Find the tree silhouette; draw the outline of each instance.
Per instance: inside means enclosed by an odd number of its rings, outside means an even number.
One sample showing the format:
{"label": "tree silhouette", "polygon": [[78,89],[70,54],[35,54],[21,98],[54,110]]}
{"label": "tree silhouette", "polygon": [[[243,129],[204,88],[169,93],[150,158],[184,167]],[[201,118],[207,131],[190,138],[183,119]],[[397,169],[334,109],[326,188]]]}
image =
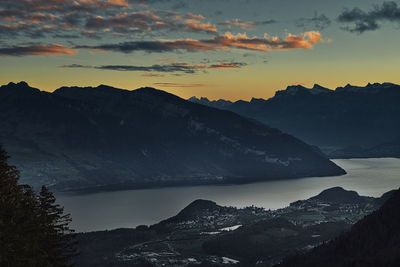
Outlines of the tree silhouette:
{"label": "tree silhouette", "polygon": [[75,254],[75,248],[73,232],[69,227],[71,220],[69,214],[64,215],[62,207],[55,203],[56,200],[52,193],[44,186],[38,196],[29,185],[19,185],[19,172],[15,167],[8,164],[8,155],[0,145],[0,266],[10,267],[35,266],[41,267],[52,266],[72,266],[71,259]]}
{"label": "tree silhouette", "polygon": [[71,219],[69,214],[64,214],[63,208],[59,205],[55,203],[56,199],[52,193],[43,185],[38,197],[39,201],[39,220],[41,225],[43,237],[41,244],[41,248],[48,253],[48,261],[54,266],[68,266],[68,260],[76,254],[75,251],[73,230],[69,228],[69,226]]}

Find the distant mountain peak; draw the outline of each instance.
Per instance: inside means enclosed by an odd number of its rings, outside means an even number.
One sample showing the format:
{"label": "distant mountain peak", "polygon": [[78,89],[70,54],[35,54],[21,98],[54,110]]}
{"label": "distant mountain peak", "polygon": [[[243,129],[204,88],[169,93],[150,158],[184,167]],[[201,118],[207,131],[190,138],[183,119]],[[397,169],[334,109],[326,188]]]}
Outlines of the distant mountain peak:
{"label": "distant mountain peak", "polygon": [[27,82],[23,81],[21,81],[17,83],[16,84],[12,82],[9,83],[8,86],[15,86],[26,87],[30,87]]}
{"label": "distant mountain peak", "polygon": [[255,98],[253,97],[250,101],[250,103],[262,103],[266,102],[266,100],[262,98]]}
{"label": "distant mountain peak", "polygon": [[199,101],[200,99],[195,96],[191,96],[193,97],[188,98],[188,101],[195,102],[195,101]]}
{"label": "distant mountain peak", "polygon": [[318,84],[314,84],[312,88],[310,89],[315,90],[321,90],[332,91],[330,89],[322,86]]}
{"label": "distant mountain peak", "polygon": [[304,89],[308,89],[304,86],[299,84],[300,85],[291,85],[287,86],[286,90],[295,90]]}
{"label": "distant mountain peak", "polygon": [[28,83],[24,81],[22,81],[17,83],[11,82],[6,85],[1,86],[0,89],[7,90],[11,91],[13,93],[24,94],[28,94],[38,92],[40,92],[40,90],[32,87],[30,87]]}
{"label": "distant mountain peak", "polygon": [[386,88],[394,86],[396,86],[395,84],[387,82],[383,83],[372,83],[374,84],[368,83],[366,87],[369,88]]}
{"label": "distant mountain peak", "polygon": [[361,93],[378,93],[383,91],[381,90],[384,90],[393,88],[397,88],[400,86],[395,84],[386,82],[384,83],[369,83],[364,87],[360,86],[356,86],[348,84],[345,86],[336,88],[336,92],[342,92]]}
{"label": "distant mountain peak", "polygon": [[206,97],[200,97],[200,98],[193,96],[188,99],[188,101],[195,103],[213,107],[218,108],[223,108],[229,106],[233,104],[231,101],[223,99],[215,100],[210,100]]}
{"label": "distant mountain peak", "polygon": [[308,89],[301,85],[289,85],[291,86],[286,86],[288,87],[284,90],[278,91],[277,94],[280,93],[279,95],[295,95],[300,91],[305,91]]}
{"label": "distant mountain peak", "polygon": [[322,86],[318,84],[314,84],[315,85],[311,88],[310,92],[313,94],[317,94],[326,93],[332,92],[332,90],[328,88]]}
{"label": "distant mountain peak", "polygon": [[121,90],[114,87],[108,85],[100,84],[100,85],[96,87],[96,89],[100,89],[113,90]]}
{"label": "distant mountain peak", "polygon": [[31,88],[28,84],[28,83],[24,81],[21,81],[17,83],[11,82],[4,86],[8,87],[12,87],[25,88]]}
{"label": "distant mountain peak", "polygon": [[275,95],[276,96],[294,96],[301,92],[306,93],[308,93],[314,95],[318,95],[318,94],[331,92],[332,90],[329,89],[322,86],[318,84],[313,84],[315,85],[311,88],[304,87],[303,85],[294,85],[288,86],[285,90],[277,91]]}

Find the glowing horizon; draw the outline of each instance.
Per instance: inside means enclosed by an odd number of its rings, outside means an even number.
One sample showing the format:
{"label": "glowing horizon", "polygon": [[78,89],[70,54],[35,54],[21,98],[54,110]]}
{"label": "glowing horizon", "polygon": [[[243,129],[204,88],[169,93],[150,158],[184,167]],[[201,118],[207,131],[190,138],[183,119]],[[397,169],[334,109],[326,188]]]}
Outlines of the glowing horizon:
{"label": "glowing horizon", "polygon": [[369,83],[382,82],[400,83],[398,72],[399,53],[398,46],[400,39],[396,25],[400,20],[396,13],[386,10],[400,10],[399,1],[337,1],[331,3],[309,0],[301,2],[290,0],[283,2],[252,0],[203,1],[155,0],[17,0],[0,3],[0,47],[1,71],[0,84],[23,81],[42,90],[53,91],[62,86],[95,86],[102,84],[129,90],[147,86],[167,91],[186,99],[192,96],[212,99],[243,100],[272,97],[277,90],[284,90],[288,85],[299,84],[309,87],[318,84],[331,89],[349,84],[364,86]]}

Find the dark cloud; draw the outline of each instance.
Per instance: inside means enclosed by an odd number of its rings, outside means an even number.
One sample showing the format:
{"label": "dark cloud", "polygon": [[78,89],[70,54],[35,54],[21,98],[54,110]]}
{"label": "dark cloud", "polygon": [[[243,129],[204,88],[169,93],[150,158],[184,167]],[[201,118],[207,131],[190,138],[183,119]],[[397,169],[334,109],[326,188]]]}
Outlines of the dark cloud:
{"label": "dark cloud", "polygon": [[66,39],[76,39],[80,38],[80,36],[76,34],[56,34],[52,37]]}
{"label": "dark cloud", "polygon": [[390,22],[400,22],[400,8],[396,2],[392,1],[387,1],[389,2],[384,2],[380,5],[374,6],[372,10],[366,12],[360,9],[361,8],[345,9],[339,16],[337,21],[344,23],[350,23],[354,25],[342,27],[344,29],[351,32],[362,33],[366,31],[371,31],[379,29],[381,25],[380,23],[385,21]]}
{"label": "dark cloud", "polygon": [[191,74],[195,73],[195,70],[187,67],[186,66],[174,65],[173,64],[169,65],[157,65],[157,64],[150,66],[144,66],[122,65],[110,65],[94,66],[90,66],[75,64],[71,64],[73,65],[69,65],[59,66],[62,68],[88,68],[105,70],[124,71],[128,71],[151,72],[182,72],[186,73]]}
{"label": "dark cloud", "polygon": [[311,27],[316,29],[319,30],[323,30],[331,25],[332,21],[326,15],[322,14],[318,15],[316,12],[312,18],[301,18],[297,20],[296,21],[296,26],[303,28]]}
{"label": "dark cloud", "polygon": [[62,45],[54,44],[50,45],[46,45],[34,44],[36,45],[20,46],[4,47],[0,47],[0,56],[16,56],[37,55],[75,55],[75,51],[72,50]]}
{"label": "dark cloud", "polygon": [[137,41],[133,42],[126,42],[115,44],[111,44],[93,45],[95,46],[87,45],[78,45],[73,48],[80,49],[89,49],[109,51],[128,53],[136,51],[157,52],[166,52],[174,50],[174,48],[170,47],[163,42],[159,41]]}
{"label": "dark cloud", "polygon": [[29,28],[28,27],[26,24],[22,23],[17,23],[13,24],[0,24],[0,36],[11,36],[16,37],[21,33],[19,32],[24,31]]}
{"label": "dark cloud", "polygon": [[155,64],[157,65],[147,66],[142,66],[120,65],[108,65],[96,67],[93,68],[106,70],[127,71],[132,71],[153,72],[183,72],[189,74],[194,74],[196,70],[192,68],[188,67],[184,65],[159,65]]}
{"label": "dark cloud", "polygon": [[213,64],[206,68],[211,69],[229,69],[240,68],[247,65],[246,63],[238,62],[235,62],[231,63],[223,63]]}
{"label": "dark cloud", "polygon": [[159,65],[157,64],[149,66],[120,65],[112,65],[92,66],[76,64],[67,65],[59,66],[62,68],[86,68],[106,70],[123,71],[153,72],[170,73],[176,72],[180,72],[188,74],[193,74],[200,70],[225,69],[235,69],[240,68],[247,65],[246,63],[238,62],[231,62],[229,63],[223,62],[215,64],[209,65],[191,65],[184,63],[180,63],[164,65]]}
{"label": "dark cloud", "polygon": [[263,38],[254,37],[250,38],[245,34],[232,35],[231,33],[225,33],[224,35],[216,36],[211,39],[202,40],[186,39],[182,39],[167,41],[142,41],[126,42],[115,44],[89,45],[80,45],[73,47],[77,49],[88,49],[110,51],[129,53],[137,51],[154,52],[166,52],[180,50],[184,50],[192,52],[199,51],[207,51],[226,50],[234,48],[239,49],[266,52],[270,52],[273,50],[309,49],[310,49],[316,44],[323,42],[322,37],[319,32],[311,31],[313,32],[306,32],[300,35],[287,34],[287,38],[283,39],[276,37],[270,37],[266,36]]}

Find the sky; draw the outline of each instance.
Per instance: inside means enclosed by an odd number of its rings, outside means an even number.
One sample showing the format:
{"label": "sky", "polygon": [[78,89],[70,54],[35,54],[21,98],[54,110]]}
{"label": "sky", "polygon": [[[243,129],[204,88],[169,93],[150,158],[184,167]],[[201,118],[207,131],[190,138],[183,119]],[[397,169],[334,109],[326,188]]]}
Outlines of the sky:
{"label": "sky", "polygon": [[400,59],[400,1],[354,0],[144,0],[0,0],[0,84],[11,82],[25,81],[41,90],[52,91],[62,86],[95,86],[103,84],[126,89],[134,89],[145,86],[155,87],[185,98],[192,96],[234,100],[272,97],[277,90],[285,89],[287,85],[300,84],[310,88],[316,83],[329,88],[350,84],[363,86],[370,82],[387,82],[400,83],[399,67]]}

